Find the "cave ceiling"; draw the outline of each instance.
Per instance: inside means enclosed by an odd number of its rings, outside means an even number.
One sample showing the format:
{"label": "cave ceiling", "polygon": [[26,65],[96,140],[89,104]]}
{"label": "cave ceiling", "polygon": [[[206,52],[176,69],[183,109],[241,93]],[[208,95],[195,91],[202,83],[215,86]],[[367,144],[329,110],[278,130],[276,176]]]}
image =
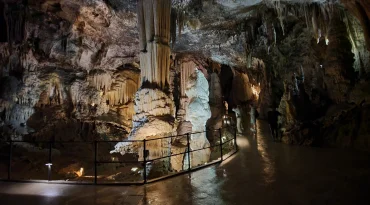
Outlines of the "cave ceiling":
{"label": "cave ceiling", "polygon": [[[44,61],[46,65],[52,62],[46,58],[54,58],[53,65],[76,67],[88,70],[97,69],[113,70],[127,63],[138,62],[139,46],[136,8],[137,0],[28,0],[29,9],[31,14],[29,28],[26,29],[28,37],[36,36],[41,39],[40,46],[45,57],[39,56],[38,61]],[[304,21],[304,11],[307,5],[313,2],[322,5],[340,4],[336,1],[310,1],[304,0],[282,1],[238,0],[173,0],[173,10],[176,14],[176,31],[172,31],[173,42],[172,47],[173,53],[192,54],[206,58],[210,58],[216,62],[238,67],[244,67],[247,63],[247,55],[252,51],[246,51],[246,47],[253,47],[263,46],[267,53],[272,43],[267,41],[272,36],[264,35],[261,29],[269,23],[273,24],[277,33],[284,32],[286,22],[298,20]],[[64,36],[68,37],[70,42],[66,54],[62,54],[54,43]],[[2,0],[10,5],[26,1],[16,0]],[[248,35],[246,30],[251,30]]]}

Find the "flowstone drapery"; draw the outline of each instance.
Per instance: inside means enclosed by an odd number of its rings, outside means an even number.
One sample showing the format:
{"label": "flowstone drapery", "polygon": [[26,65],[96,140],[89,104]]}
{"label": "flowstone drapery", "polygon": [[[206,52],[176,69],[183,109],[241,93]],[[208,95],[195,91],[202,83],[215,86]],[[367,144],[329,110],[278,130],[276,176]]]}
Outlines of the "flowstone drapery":
{"label": "flowstone drapery", "polygon": [[143,84],[148,83],[157,86],[162,89],[165,89],[169,82],[170,54],[170,49],[169,45],[170,37],[170,24],[171,0],[138,0],[138,10],[140,47],[141,52],[140,55],[141,81]]}

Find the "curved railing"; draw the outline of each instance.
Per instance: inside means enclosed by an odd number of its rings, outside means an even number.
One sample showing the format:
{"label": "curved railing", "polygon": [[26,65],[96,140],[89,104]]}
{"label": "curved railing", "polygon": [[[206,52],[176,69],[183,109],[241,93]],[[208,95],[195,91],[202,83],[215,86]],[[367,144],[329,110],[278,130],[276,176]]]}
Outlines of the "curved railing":
{"label": "curved railing", "polygon": [[[6,141],[0,142],[0,179],[3,181],[23,181],[57,183],[109,184],[142,184],[155,181],[199,169],[209,165],[221,162],[237,152],[236,135],[236,128],[231,126],[215,130],[209,130],[181,135],[142,140],[98,141]],[[136,148],[130,153],[123,155],[109,153],[118,142],[126,142],[135,144]],[[197,134],[206,134],[210,140],[209,146],[198,148],[192,148],[196,141]],[[159,151],[150,147],[154,144],[162,146]],[[196,159],[201,159],[205,157],[207,160],[200,160],[202,163],[195,163]]]}

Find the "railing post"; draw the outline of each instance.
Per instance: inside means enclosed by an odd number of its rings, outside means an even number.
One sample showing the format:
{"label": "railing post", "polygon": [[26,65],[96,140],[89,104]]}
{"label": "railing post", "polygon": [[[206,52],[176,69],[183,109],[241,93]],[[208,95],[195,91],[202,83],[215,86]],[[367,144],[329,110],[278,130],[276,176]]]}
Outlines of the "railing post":
{"label": "railing post", "polygon": [[97,184],[97,142],[95,139],[94,144],[94,184]]}
{"label": "railing post", "polygon": [[143,172],[144,184],[147,183],[147,172],[146,163],[147,165],[146,159],[147,155],[146,157],[146,139],[144,139],[143,142],[143,164],[144,162],[143,169],[144,169]]}
{"label": "railing post", "polygon": [[13,143],[12,145],[12,140],[10,140],[9,145],[10,143],[9,154],[8,169],[8,180],[12,179],[11,178],[11,170],[12,156],[12,149]]}
{"label": "railing post", "polygon": [[191,157],[190,150],[190,136],[188,132],[187,134],[187,144],[188,158],[188,171],[192,170],[191,169],[191,164],[190,155]]}
{"label": "railing post", "polygon": [[238,151],[237,140],[237,131],[235,126],[234,129],[234,142],[235,150]]}
{"label": "railing post", "polygon": [[219,135],[220,145],[220,149],[221,161],[223,161],[223,155],[222,144],[223,146],[222,137],[222,128],[220,128],[219,131]]}
{"label": "railing post", "polygon": [[50,140],[49,145],[49,153],[48,160],[49,158],[48,169],[48,181],[51,181],[51,174],[52,158],[52,140]]}

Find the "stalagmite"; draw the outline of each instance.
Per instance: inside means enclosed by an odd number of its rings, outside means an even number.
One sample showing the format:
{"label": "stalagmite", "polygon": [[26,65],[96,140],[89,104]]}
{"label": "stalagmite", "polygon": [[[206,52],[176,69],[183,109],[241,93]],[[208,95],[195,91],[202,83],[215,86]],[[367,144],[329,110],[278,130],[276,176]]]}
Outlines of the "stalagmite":
{"label": "stalagmite", "polygon": [[238,133],[243,133],[244,129],[242,125],[242,119],[241,114],[242,116],[242,111],[240,107],[238,105],[238,107],[231,109],[235,112],[237,123],[237,129]]}
{"label": "stalagmite", "polygon": [[[208,82],[203,73],[196,69],[196,71],[190,76],[186,91],[186,95],[190,98],[190,102],[188,106],[188,110],[186,116],[186,120],[191,122],[193,132],[202,132],[204,133],[192,134],[191,137],[191,149],[196,150],[204,148],[209,147],[209,143],[204,132],[206,123],[211,116],[210,107],[208,103],[209,99],[209,87]],[[204,149],[199,151],[191,153],[190,161],[192,166],[197,166],[208,162],[210,155],[210,149]]]}
{"label": "stalagmite", "polygon": [[[207,127],[210,129],[217,130],[221,128],[222,126],[222,118],[225,113],[225,108],[223,103],[222,94],[222,89],[219,77],[217,73],[212,73],[211,75],[211,79],[209,83],[209,101],[211,112],[212,113],[211,117],[207,122]],[[207,138],[211,141],[216,141],[218,136],[219,138],[219,133],[217,132],[207,132]]]}

